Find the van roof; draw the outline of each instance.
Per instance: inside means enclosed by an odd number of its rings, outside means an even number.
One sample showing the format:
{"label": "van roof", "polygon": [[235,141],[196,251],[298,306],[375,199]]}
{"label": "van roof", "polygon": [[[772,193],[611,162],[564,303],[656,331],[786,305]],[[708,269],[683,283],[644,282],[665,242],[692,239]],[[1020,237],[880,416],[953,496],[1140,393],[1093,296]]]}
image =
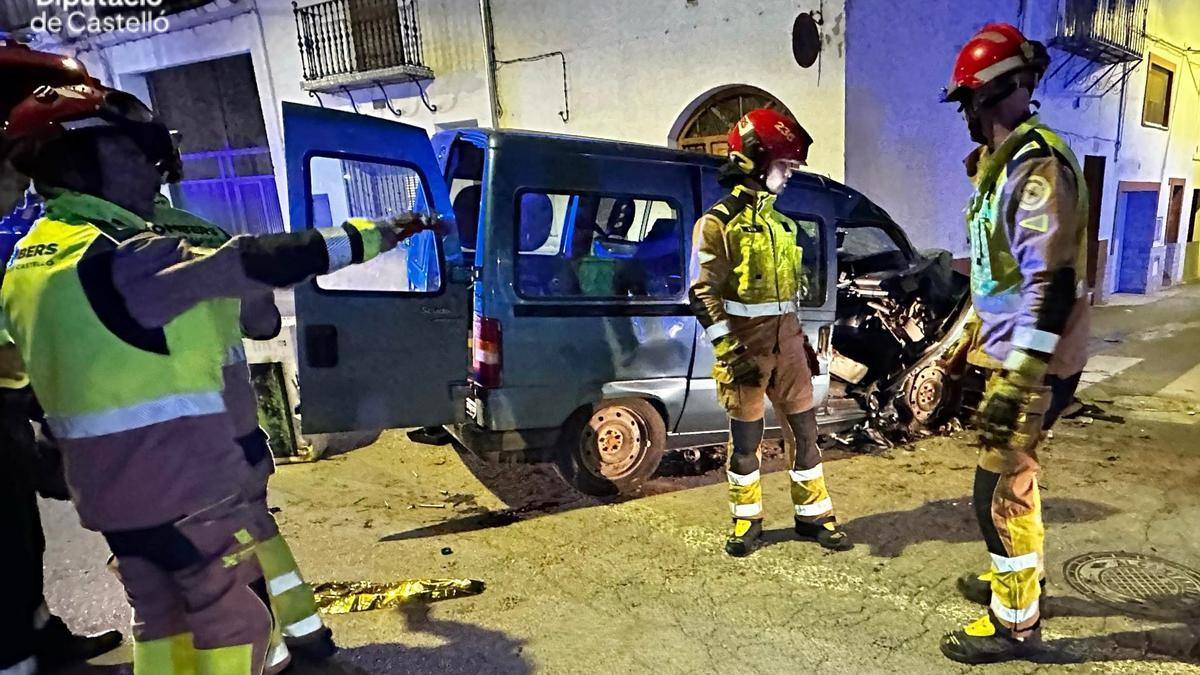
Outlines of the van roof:
{"label": "van roof", "polygon": [[[615,154],[634,159],[677,162],[714,167],[720,167],[725,161],[716,156],[643,143],[573,135],[514,129],[495,129],[471,127],[446,130],[435,134],[442,140],[451,135],[481,147],[503,148],[539,145],[552,141],[561,149],[582,154]],[[848,198],[837,201],[842,217],[892,220],[885,211],[860,192],[835,180],[819,174],[803,171],[793,174],[791,183],[830,192]]]}

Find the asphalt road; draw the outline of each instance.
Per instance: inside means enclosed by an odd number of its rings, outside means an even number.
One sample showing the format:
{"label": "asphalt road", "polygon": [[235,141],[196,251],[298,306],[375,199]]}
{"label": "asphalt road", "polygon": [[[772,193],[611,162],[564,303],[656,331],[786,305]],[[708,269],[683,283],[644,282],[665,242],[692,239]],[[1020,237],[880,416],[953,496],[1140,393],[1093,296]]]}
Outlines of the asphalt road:
{"label": "asphalt road", "polygon": [[[728,559],[721,551],[727,515],[720,471],[690,479],[657,479],[651,496],[606,504],[571,493],[548,467],[495,467],[461,459],[453,449],[414,446],[399,432],[389,432],[373,445],[314,464],[282,467],[273,484],[273,504],[310,580],[392,580],[428,577],[471,577],[487,582],[487,590],[475,597],[329,618],[344,649],[333,667],[300,672],[409,673],[894,673],[967,672],[939,655],[937,637],[981,613],[956,594],[953,581],[961,572],[987,564],[969,501],[974,452],[968,436],[928,438],[896,450],[839,456],[825,468],[836,505],[858,547],[833,555],[790,537],[786,473],[773,473],[764,479],[770,545],[745,560]],[[1200,287],[1183,287],[1151,304],[1108,306],[1096,312],[1084,400],[1098,404],[1105,413],[1063,422],[1042,453],[1050,588],[1045,601],[1047,649],[1033,661],[987,667],[987,672],[1200,673],[1200,491],[1200,448],[1195,441],[1200,404]],[[101,538],[80,529],[68,505],[47,503],[44,512],[50,544],[46,565],[50,606],[81,631],[126,626],[129,616],[118,584],[104,568],[107,552]],[[1110,590],[1081,592],[1068,578],[1067,565],[1090,571]],[[1112,553],[1146,556],[1121,564],[1084,558]],[[126,649],[104,663],[128,661]]]}

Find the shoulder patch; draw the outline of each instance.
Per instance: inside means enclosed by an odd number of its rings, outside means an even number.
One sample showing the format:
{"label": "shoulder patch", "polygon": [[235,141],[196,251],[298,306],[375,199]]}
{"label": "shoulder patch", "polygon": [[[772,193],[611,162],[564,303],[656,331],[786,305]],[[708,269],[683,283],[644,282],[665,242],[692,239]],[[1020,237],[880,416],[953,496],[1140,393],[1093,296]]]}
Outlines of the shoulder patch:
{"label": "shoulder patch", "polygon": [[1027,177],[1023,186],[1019,199],[1019,206],[1022,210],[1031,211],[1043,208],[1049,201],[1053,191],[1050,182],[1042,176],[1034,174]]}

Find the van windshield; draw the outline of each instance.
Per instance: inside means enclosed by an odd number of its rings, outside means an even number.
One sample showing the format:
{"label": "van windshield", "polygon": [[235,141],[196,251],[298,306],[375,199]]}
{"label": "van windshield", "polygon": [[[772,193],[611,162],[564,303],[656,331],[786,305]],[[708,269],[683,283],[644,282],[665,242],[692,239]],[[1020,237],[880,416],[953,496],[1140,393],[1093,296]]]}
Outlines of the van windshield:
{"label": "van windshield", "polygon": [[669,199],[623,195],[555,193],[527,190],[517,197],[517,292],[524,298],[620,298],[675,299],[682,295],[685,286],[683,226],[679,221],[679,210]]}

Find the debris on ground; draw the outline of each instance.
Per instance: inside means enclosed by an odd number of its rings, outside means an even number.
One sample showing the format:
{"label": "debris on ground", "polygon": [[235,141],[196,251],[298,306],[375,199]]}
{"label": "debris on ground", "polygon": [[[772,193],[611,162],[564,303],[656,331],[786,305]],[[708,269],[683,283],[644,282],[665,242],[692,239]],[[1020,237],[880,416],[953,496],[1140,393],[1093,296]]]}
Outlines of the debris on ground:
{"label": "debris on ground", "polygon": [[712,445],[667,452],[660,465],[658,475],[666,477],[699,476],[723,467],[726,459],[726,450],[724,445]]}
{"label": "debris on ground", "polygon": [[453,439],[450,433],[443,427],[424,427],[411,430],[406,433],[407,437],[412,441],[419,444],[437,446],[449,445]]}
{"label": "debris on ground", "polygon": [[363,581],[349,582],[327,582],[315,584],[313,588],[318,608],[322,613],[331,615],[393,608],[414,602],[428,602],[477,595],[483,592],[486,586],[483,581],[471,579],[412,579],[393,582],[381,583]]}
{"label": "debris on ground", "polygon": [[1105,409],[1100,407],[1097,403],[1112,403],[1112,401],[1104,401],[1098,400],[1094,403],[1085,403],[1076,399],[1064,412],[1061,416],[1064,419],[1072,419],[1086,425],[1098,420],[1118,424],[1124,424],[1126,420],[1123,416],[1110,414]]}

